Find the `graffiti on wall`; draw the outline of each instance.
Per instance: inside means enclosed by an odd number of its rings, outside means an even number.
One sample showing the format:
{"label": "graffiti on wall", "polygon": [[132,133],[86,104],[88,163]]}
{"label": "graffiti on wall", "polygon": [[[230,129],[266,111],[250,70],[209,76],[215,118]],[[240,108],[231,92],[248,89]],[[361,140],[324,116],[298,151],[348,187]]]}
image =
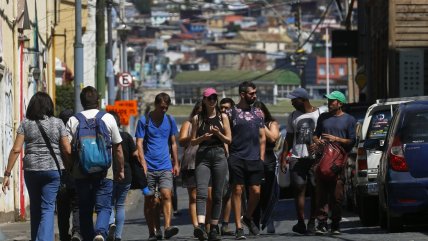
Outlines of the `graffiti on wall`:
{"label": "graffiti on wall", "polygon": [[5,72],[0,89],[1,89],[2,96],[0,100],[4,103],[5,109],[5,113],[10,113],[7,115],[2,115],[1,123],[2,128],[0,134],[1,146],[3,158],[3,165],[0,166],[0,173],[3,173],[5,168],[7,164],[8,156],[13,144],[13,105],[12,82],[12,75],[8,69],[6,69]]}

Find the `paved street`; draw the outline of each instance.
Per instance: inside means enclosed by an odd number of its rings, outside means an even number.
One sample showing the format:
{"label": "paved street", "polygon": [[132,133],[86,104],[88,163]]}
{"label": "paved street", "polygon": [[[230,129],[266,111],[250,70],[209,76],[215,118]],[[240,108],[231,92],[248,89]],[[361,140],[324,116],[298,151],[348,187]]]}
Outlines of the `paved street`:
{"label": "paved street", "polygon": [[[256,237],[252,236],[247,236],[247,240],[261,240],[263,241],[274,240],[341,240],[345,241],[362,240],[414,241],[428,240],[428,232],[427,226],[415,227],[408,227],[401,233],[389,234],[377,227],[362,227],[357,216],[349,212],[345,212],[342,224],[342,234],[338,236],[333,236],[329,235],[323,236],[306,236],[295,234],[290,230],[295,223],[294,216],[295,218],[294,204],[291,199],[279,201],[276,210],[274,220],[275,220],[276,234],[270,235],[262,231],[261,235]],[[127,208],[127,216],[122,241],[142,241],[147,240],[148,236],[147,228],[143,214],[143,203],[139,191],[134,191],[129,196]],[[189,224],[190,220],[187,214],[187,197],[185,189],[178,188],[179,198],[179,206],[181,214],[179,217],[174,217],[172,223],[180,228],[180,233],[169,240],[193,240],[193,227]],[[23,240],[28,241],[30,236],[30,224],[28,220],[27,222],[0,224],[0,241],[5,240],[9,241],[16,240]],[[222,240],[234,240],[234,237],[227,237]],[[232,228],[235,224],[230,224]]]}
{"label": "paved street", "polygon": [[[357,216],[349,212],[345,212],[342,224],[342,235],[336,236],[306,236],[295,234],[290,230],[295,223],[295,215],[293,200],[289,199],[280,201],[277,206],[274,219],[275,220],[276,234],[272,235],[268,235],[264,230],[261,235],[256,237],[247,236],[247,239],[254,240],[285,240],[289,239],[298,240],[342,240],[346,241],[351,240],[409,240],[428,240],[428,236],[427,227],[416,227],[406,228],[404,233],[393,234],[389,234],[377,227],[362,227]],[[143,215],[143,202],[141,199],[132,204],[133,208],[128,211],[126,224],[124,229],[123,240],[134,241],[145,240],[148,238],[147,229]],[[189,224],[190,220],[187,214],[187,196],[184,188],[178,188],[179,196],[179,207],[182,214],[178,217],[174,217],[172,221],[173,225],[177,225],[180,229],[180,233],[170,240],[192,240],[193,232],[193,227]],[[222,239],[225,240],[234,240],[234,237]],[[232,227],[234,227],[234,224],[228,224]]]}

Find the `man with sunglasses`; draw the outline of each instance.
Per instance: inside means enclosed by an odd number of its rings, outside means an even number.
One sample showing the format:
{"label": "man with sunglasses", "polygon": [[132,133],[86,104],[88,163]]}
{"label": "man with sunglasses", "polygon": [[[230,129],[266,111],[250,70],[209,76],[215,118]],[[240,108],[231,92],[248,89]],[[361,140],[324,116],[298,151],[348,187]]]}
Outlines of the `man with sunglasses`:
{"label": "man with sunglasses", "polygon": [[249,190],[247,209],[242,219],[242,223],[248,227],[251,235],[259,235],[259,229],[252,220],[253,213],[258,204],[260,197],[260,186],[264,173],[264,168],[263,164],[265,149],[265,143],[266,139],[264,129],[264,121],[263,112],[258,108],[252,106],[256,99],[256,87],[254,83],[246,81],[239,85],[240,100],[238,104],[227,112],[231,119],[232,141],[230,148],[228,163],[229,163],[230,181],[232,188],[232,202],[235,215],[236,231],[235,235],[237,239],[246,239],[241,223],[241,196],[247,186]]}
{"label": "man with sunglasses", "polygon": [[[313,133],[315,129],[318,118],[320,115],[321,111],[310,104],[308,92],[303,88],[296,88],[287,96],[295,109],[290,115],[286,127],[286,137],[283,150],[280,157],[281,170],[284,174],[287,170],[287,164],[289,164],[289,168],[291,172],[291,184],[293,188],[298,223],[292,227],[292,231],[300,234],[315,233],[315,217],[316,208],[314,167],[315,159],[311,157],[309,151],[312,140]],[[305,223],[305,195],[308,180],[313,187],[308,190],[311,198],[310,218],[307,225]],[[287,160],[287,154],[291,149],[291,159]]]}

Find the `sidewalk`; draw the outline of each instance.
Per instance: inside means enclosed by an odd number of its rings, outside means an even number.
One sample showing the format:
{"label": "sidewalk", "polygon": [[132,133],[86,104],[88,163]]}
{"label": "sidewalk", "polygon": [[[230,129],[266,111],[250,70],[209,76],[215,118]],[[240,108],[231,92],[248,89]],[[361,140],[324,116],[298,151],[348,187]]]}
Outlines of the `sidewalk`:
{"label": "sidewalk", "polygon": [[[20,222],[0,223],[0,241],[28,241],[31,239],[31,235],[30,220],[24,222]],[[126,202],[127,204],[131,204],[136,202],[142,195],[140,190],[131,190],[128,195]],[[55,240],[59,240],[58,235],[58,230],[57,226],[56,215],[55,216]],[[126,205],[127,208],[131,205]]]}

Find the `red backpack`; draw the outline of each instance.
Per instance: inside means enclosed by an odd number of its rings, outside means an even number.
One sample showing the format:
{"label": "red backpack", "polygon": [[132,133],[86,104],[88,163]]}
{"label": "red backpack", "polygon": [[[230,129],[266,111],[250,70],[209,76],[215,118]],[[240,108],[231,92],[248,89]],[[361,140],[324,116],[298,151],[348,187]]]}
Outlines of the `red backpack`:
{"label": "red backpack", "polygon": [[347,153],[339,143],[335,142],[328,142],[321,148],[322,152],[322,155],[316,168],[316,174],[319,179],[328,181],[332,181],[336,179],[342,172],[346,162],[347,158]]}

